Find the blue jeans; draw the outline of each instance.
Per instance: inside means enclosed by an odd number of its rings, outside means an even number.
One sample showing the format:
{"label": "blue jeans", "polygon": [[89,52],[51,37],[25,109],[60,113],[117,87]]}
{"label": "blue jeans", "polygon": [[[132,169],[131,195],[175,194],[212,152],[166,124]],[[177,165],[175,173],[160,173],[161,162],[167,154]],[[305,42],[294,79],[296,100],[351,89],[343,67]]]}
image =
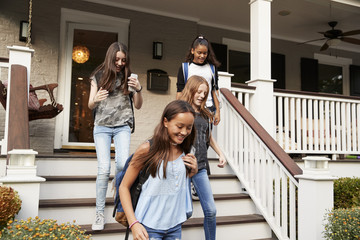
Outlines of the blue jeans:
{"label": "blue jeans", "polygon": [[114,127],[94,126],[94,130],[93,132],[96,151],[98,163],[98,169],[96,183],[96,212],[104,212],[105,204],[111,165],[111,140],[114,139],[115,151],[115,167],[116,165],[115,174],[116,174],[122,170],[127,159],[129,155],[130,140],[131,130],[127,124],[126,126]]}
{"label": "blue jeans", "polygon": [[204,226],[205,236],[206,240],[216,240],[216,208],[211,188],[210,183],[206,169],[200,169],[197,174],[192,177],[192,181],[197,192],[204,215]]}
{"label": "blue jeans", "polygon": [[149,240],[180,240],[181,238],[181,230],[182,224],[179,224],[174,227],[167,230],[158,230],[150,228],[144,225],[145,228],[149,236]]}

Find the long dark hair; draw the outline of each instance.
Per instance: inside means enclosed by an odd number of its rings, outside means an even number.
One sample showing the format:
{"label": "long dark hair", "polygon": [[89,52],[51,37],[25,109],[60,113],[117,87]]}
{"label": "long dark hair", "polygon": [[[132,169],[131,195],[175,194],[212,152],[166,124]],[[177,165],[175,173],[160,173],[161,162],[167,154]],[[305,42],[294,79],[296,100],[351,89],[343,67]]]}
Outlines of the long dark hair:
{"label": "long dark hair", "polygon": [[131,73],[130,66],[130,62],[129,53],[127,48],[125,44],[119,42],[115,42],[110,45],[108,49],[103,63],[96,68],[91,75],[92,76],[100,77],[98,84],[98,88],[102,87],[104,89],[110,92],[114,90],[115,86],[115,82],[117,75],[115,63],[116,59],[116,55],[118,51],[124,53],[126,60],[125,66],[121,69],[123,77],[121,80],[121,85],[117,88],[122,89],[124,94],[129,94],[127,80]]}
{"label": "long dark hair", "polygon": [[214,65],[214,66],[218,67],[222,64],[217,60],[211,45],[209,41],[202,35],[198,35],[193,41],[186,55],[185,61],[188,62],[192,62],[194,58],[194,56],[191,51],[191,50],[196,48],[197,46],[202,45],[208,48],[208,54],[207,56],[206,61],[207,62]]}
{"label": "long dark hair", "polygon": [[[176,117],[177,114],[182,113],[191,113],[195,117],[195,112],[191,105],[184,101],[180,100],[176,100],[169,103],[165,108],[161,117],[160,122],[155,129],[152,139],[152,143],[148,153],[143,154],[139,156],[130,163],[136,168],[142,167],[141,168],[145,167],[154,178],[160,167],[162,161],[164,161],[163,168],[164,178],[166,178],[166,168],[170,154],[170,150],[171,146],[167,128],[164,125],[164,120],[165,118],[169,121]],[[185,154],[189,153],[193,144],[195,137],[196,132],[194,126],[193,127],[191,132],[179,146]]]}

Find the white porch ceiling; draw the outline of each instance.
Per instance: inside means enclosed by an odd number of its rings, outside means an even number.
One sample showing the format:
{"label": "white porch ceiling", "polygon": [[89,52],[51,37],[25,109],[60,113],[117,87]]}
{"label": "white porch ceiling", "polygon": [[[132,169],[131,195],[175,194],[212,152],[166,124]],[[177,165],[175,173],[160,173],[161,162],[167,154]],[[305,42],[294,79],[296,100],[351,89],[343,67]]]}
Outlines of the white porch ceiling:
{"label": "white porch ceiling", "polygon": [[[331,29],[327,22],[332,21],[338,21],[336,28],[342,30],[343,32],[360,29],[360,0],[273,0],[271,4],[272,16],[272,37],[280,39],[293,41],[299,43],[315,39],[319,39],[323,37],[319,32],[324,32]],[[207,25],[232,30],[244,32],[250,32],[250,6],[248,0],[224,0],[220,1],[192,0],[145,0],[83,0],[101,4],[119,7],[149,13],[194,21],[202,25]],[[356,45],[344,42],[342,42],[335,48],[352,51],[360,52],[360,45]],[[321,47],[325,40],[309,43]],[[279,12],[285,10],[291,13],[286,16],[280,16]],[[360,39],[360,35],[349,36]]]}

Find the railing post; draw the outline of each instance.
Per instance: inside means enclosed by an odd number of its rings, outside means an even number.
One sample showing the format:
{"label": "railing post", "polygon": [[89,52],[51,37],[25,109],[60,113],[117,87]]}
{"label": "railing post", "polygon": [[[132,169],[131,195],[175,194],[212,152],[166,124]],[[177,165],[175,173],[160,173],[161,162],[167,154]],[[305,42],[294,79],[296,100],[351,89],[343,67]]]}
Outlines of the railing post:
{"label": "railing post", "polygon": [[27,47],[17,46],[8,47],[9,51],[9,60],[8,83],[7,92],[6,111],[5,124],[4,139],[1,148],[1,155],[7,155],[8,132],[9,110],[10,97],[11,81],[11,65],[16,64],[25,66],[27,69],[27,78],[28,90],[29,88],[30,78],[31,62],[31,58],[34,52],[34,50]]}
{"label": "railing post", "polygon": [[299,179],[298,196],[298,240],[318,239],[316,240],[324,239],[322,233],[324,230],[324,218],[327,211],[333,209],[333,180],[337,179],[336,177],[330,176],[328,165],[329,158],[314,156],[308,156],[304,158],[304,167],[303,174],[295,176]]}
{"label": "railing post", "polygon": [[[16,87],[21,85],[23,91],[21,95],[28,94],[30,78],[31,58],[34,51],[27,47],[15,46],[9,48],[9,73],[7,95],[7,100],[4,141],[1,150],[2,155],[7,155],[9,159],[6,168],[6,176],[0,178],[0,183],[10,186],[18,192],[22,201],[22,206],[17,218],[21,219],[25,219],[38,216],[38,211],[40,191],[40,183],[45,181],[44,178],[36,176],[35,155],[38,153],[30,149],[25,149],[29,147],[29,143],[20,138],[25,134],[24,138],[29,138],[27,111],[28,96],[20,98],[20,97],[11,96],[11,86],[16,86],[12,92],[18,92],[21,90]],[[9,132],[14,141],[9,141]],[[22,73],[16,71],[13,69],[22,69]],[[13,123],[19,124],[18,130]],[[9,148],[15,149],[7,149],[9,143],[16,143],[9,145]],[[10,82],[15,75],[13,84]],[[21,114],[16,114],[16,111],[21,111]],[[10,118],[12,125],[8,124]],[[20,73],[23,78],[19,79]],[[12,132],[11,128],[17,130]],[[24,71],[27,71],[26,78]],[[23,84],[14,84],[19,82]],[[10,132],[8,127],[11,126]],[[15,100],[20,99],[19,102]]]}
{"label": "railing post", "polygon": [[41,177],[36,176],[35,156],[37,152],[30,149],[16,149],[8,152],[9,158],[9,163],[7,167],[7,174],[4,178],[0,178],[0,182],[15,189],[19,194],[22,204],[20,212],[16,216],[17,219],[26,219],[30,217],[34,217],[38,216],[39,203],[40,189],[40,183],[45,181],[45,179]]}

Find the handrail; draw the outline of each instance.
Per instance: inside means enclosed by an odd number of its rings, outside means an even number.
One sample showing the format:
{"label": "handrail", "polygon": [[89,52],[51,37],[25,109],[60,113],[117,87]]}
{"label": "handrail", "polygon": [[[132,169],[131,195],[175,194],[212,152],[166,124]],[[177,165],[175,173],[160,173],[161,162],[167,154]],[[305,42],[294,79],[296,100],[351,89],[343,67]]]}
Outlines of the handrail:
{"label": "handrail", "polygon": [[284,151],[229,90],[222,88],[220,98],[222,103],[221,116],[222,122],[217,127],[217,140],[229,164],[242,185],[253,201],[257,209],[263,216],[272,230],[279,240],[295,240],[297,237],[297,190],[299,186],[299,182],[296,175],[302,175],[302,170]]}
{"label": "handrail", "polygon": [[302,174],[302,170],[279,145],[269,134],[258,122],[250,113],[233,95],[228,89],[222,88],[221,92],[224,96],[234,108],[242,117],[258,136],[266,145],[281,162],[292,175],[293,176]]}

